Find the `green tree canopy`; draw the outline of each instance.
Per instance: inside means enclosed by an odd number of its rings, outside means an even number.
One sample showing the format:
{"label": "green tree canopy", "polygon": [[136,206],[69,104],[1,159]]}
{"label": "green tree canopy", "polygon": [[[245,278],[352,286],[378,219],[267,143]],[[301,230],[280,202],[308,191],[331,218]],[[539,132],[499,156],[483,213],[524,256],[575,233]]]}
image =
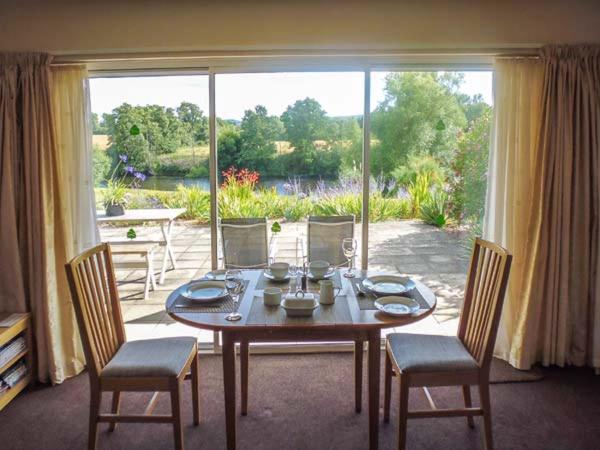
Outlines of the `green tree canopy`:
{"label": "green tree canopy", "polygon": [[272,168],[273,160],[276,154],[276,146],[275,141],[279,139],[283,132],[283,126],[279,118],[275,116],[269,116],[265,107],[261,105],[257,105],[254,110],[246,110],[241,123],[241,145],[239,159],[237,163],[238,167],[242,167],[257,171],[262,174],[268,174]]}
{"label": "green tree canopy", "polygon": [[285,130],[287,138],[293,148],[292,154],[288,156],[288,166],[294,173],[299,174],[315,175],[320,174],[317,148],[314,141],[325,139],[331,135],[330,121],[318,101],[310,98],[306,98],[303,100],[298,100],[294,104],[288,107],[281,117]]}
{"label": "green tree canopy", "polygon": [[192,135],[194,144],[205,144],[208,140],[208,136],[209,132],[208,127],[208,118],[203,113],[198,105],[188,102],[182,102],[177,109],[177,115],[180,121],[188,128],[188,132]]}
{"label": "green tree canopy", "polygon": [[218,156],[217,160],[218,162],[219,174],[232,166],[239,167],[239,163],[241,144],[241,138],[239,129],[237,127],[230,125],[224,125],[223,127],[219,127],[217,147],[218,151]]}
{"label": "green tree canopy", "polygon": [[404,72],[389,74],[386,79],[385,98],[372,115],[372,130],[376,141],[372,155],[372,173],[389,174],[395,167],[406,164],[408,155],[430,155],[445,163],[449,162],[456,147],[458,133],[466,124],[465,114],[455,94],[461,82],[461,74],[440,74],[433,72]]}

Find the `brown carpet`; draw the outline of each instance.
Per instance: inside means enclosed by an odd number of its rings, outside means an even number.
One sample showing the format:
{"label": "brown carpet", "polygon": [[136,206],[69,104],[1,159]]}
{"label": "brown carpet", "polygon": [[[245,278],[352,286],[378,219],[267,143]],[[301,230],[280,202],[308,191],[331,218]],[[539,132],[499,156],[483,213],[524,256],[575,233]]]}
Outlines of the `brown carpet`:
{"label": "brown carpet", "polygon": [[[238,416],[238,446],[239,450],[294,449],[366,449],[368,440],[366,401],[361,414],[354,414],[352,354],[312,354],[308,355],[271,355],[251,356],[249,413],[247,417]],[[545,378],[537,383],[494,384],[491,388],[492,397],[494,436],[497,449],[598,449],[600,445],[600,379],[589,369],[543,369]],[[84,374],[55,387],[40,387],[23,393],[0,414],[0,449],[84,449],[87,441],[88,394],[88,376]],[[225,445],[222,383],[220,356],[201,356],[201,425],[193,428],[189,387],[184,391],[185,437],[187,449],[223,449]],[[408,449],[481,449],[481,426],[478,420],[475,430],[468,429],[464,418],[448,419],[426,419],[408,421]],[[99,434],[99,449],[171,449],[173,445],[171,427],[166,425],[120,424],[114,433],[108,433],[103,425]],[[380,449],[395,449],[397,388],[393,390],[392,422],[380,426]],[[460,388],[435,388],[430,390],[440,408],[462,404]],[[124,399],[125,411],[141,411],[150,394],[125,394]],[[410,408],[423,408],[427,405],[421,391],[411,389]],[[163,395],[155,412],[169,412],[168,395]]]}

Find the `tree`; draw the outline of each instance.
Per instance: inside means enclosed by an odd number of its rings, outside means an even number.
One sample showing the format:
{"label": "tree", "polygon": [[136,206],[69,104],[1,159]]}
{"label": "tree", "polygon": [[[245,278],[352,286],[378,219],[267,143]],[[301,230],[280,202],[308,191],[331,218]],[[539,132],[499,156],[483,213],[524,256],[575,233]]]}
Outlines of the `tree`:
{"label": "tree", "polygon": [[268,116],[267,109],[261,105],[257,105],[254,110],[246,110],[241,123],[241,144],[239,158],[236,165],[242,167],[257,171],[261,174],[266,175],[273,171],[273,161],[277,150],[275,142],[283,134],[283,127],[279,118],[275,116]]}
{"label": "tree", "polygon": [[217,141],[218,159],[217,157],[219,173],[224,171],[233,166],[238,167],[239,163],[241,143],[241,138],[239,128],[230,125],[228,126],[219,127],[218,142]]}
{"label": "tree", "polygon": [[107,130],[105,125],[104,122],[104,115],[103,118],[103,122],[101,123],[100,121],[97,113],[92,113],[91,119],[92,123],[91,122],[92,128],[92,134],[95,135],[103,135],[107,134]]}
{"label": "tree", "polygon": [[372,115],[372,130],[378,142],[373,146],[372,172],[389,175],[396,167],[406,164],[408,155],[429,155],[435,157],[444,165],[448,165],[452,158],[453,151],[456,147],[458,133],[466,124],[465,115],[455,95],[461,80],[459,75],[446,73],[439,75],[433,72],[422,73],[418,72],[391,73],[386,79],[385,98]]}
{"label": "tree", "polygon": [[[192,145],[192,139],[183,124],[175,114],[174,110],[157,105],[135,106],[124,103],[112,111],[110,115],[104,115],[104,122],[109,135],[110,149],[114,161],[114,155],[123,154],[139,159],[143,156],[145,160],[138,163],[150,171],[152,156],[173,152],[183,145]],[[135,129],[137,133],[131,133]],[[135,135],[136,139],[130,139]]]}
{"label": "tree", "polygon": [[487,185],[487,174],[489,154],[490,128],[492,115],[492,108],[488,105],[479,117],[475,119],[466,131],[460,135],[457,146],[457,151],[451,168],[454,173],[450,183],[453,214],[458,222],[469,222],[473,224],[480,224],[483,219],[485,204],[485,197]]}
{"label": "tree", "polygon": [[177,109],[177,115],[180,121],[185,124],[193,138],[193,143],[197,145],[207,143],[209,131],[208,126],[208,118],[203,113],[198,105],[188,102],[182,102]]}
{"label": "tree", "polygon": [[281,117],[285,130],[287,138],[294,150],[289,157],[289,167],[297,173],[302,174],[315,175],[319,174],[317,148],[314,141],[321,139],[325,139],[331,130],[329,127],[329,120],[321,106],[316,100],[309,98],[296,101],[293,105],[288,107]]}

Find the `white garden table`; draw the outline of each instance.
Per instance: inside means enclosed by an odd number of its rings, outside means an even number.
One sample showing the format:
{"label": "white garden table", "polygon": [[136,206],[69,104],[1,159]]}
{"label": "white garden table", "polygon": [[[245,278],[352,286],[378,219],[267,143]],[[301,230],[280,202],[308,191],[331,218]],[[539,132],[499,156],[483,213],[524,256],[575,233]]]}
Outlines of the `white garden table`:
{"label": "white garden table", "polygon": [[116,216],[107,216],[105,211],[97,211],[97,223],[113,224],[153,222],[160,224],[163,240],[145,240],[119,241],[120,245],[129,242],[134,244],[151,243],[158,243],[165,248],[163,258],[159,283],[163,284],[167,265],[167,258],[169,258],[173,269],[177,269],[175,256],[171,244],[171,234],[173,221],[187,211],[183,208],[178,209],[130,209],[126,210],[124,215]]}

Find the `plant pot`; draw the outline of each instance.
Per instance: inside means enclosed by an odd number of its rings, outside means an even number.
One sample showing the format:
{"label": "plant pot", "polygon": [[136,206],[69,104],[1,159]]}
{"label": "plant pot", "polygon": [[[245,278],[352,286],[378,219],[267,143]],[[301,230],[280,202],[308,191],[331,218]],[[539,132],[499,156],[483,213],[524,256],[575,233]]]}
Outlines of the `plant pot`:
{"label": "plant pot", "polygon": [[124,206],[120,205],[116,205],[112,204],[106,207],[106,216],[111,216],[109,217],[116,216],[120,216],[125,214]]}

